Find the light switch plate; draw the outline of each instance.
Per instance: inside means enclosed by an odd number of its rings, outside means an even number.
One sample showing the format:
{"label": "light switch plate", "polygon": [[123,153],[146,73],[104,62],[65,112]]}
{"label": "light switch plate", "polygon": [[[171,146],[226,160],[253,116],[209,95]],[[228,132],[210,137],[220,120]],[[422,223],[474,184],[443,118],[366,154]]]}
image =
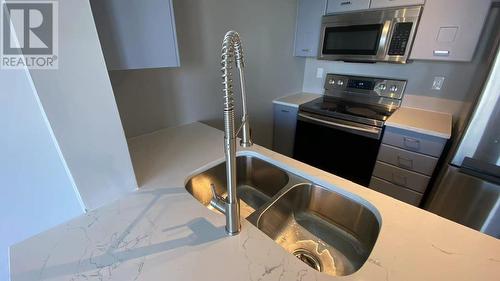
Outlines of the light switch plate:
{"label": "light switch plate", "polygon": [[317,68],[316,77],[317,78],[323,78],[324,70],[323,68]]}
{"label": "light switch plate", "polygon": [[445,79],[446,78],[441,76],[438,76],[434,77],[434,80],[432,85],[432,89],[434,90],[438,90],[438,91],[442,89]]}

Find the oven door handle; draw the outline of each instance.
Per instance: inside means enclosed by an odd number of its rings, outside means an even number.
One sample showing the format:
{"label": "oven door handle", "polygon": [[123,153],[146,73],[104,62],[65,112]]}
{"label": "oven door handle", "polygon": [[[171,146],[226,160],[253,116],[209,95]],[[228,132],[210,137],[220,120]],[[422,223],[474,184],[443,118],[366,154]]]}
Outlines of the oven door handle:
{"label": "oven door handle", "polygon": [[374,127],[368,128],[361,127],[345,124],[325,120],[314,117],[303,113],[298,113],[299,121],[300,119],[306,122],[319,124],[339,129],[345,131],[364,136],[376,139],[380,139],[381,135],[381,128]]}
{"label": "oven door handle", "polygon": [[390,39],[389,37],[392,30],[391,31],[392,24],[393,26],[393,21],[389,20],[385,20],[383,24],[381,35],[379,41],[379,45],[377,51],[377,56],[382,57],[386,56],[386,48],[388,48],[387,43]]}

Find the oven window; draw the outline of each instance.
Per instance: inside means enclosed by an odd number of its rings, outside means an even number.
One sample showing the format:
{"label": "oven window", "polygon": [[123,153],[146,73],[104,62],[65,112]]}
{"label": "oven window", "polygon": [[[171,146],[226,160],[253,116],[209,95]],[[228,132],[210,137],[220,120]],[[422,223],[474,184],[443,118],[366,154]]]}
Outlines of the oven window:
{"label": "oven window", "polygon": [[325,36],[323,46],[323,54],[332,55],[340,54],[357,55],[376,55],[383,26],[382,24],[373,24],[371,25],[359,25],[353,26],[331,27],[327,27],[325,30]]}
{"label": "oven window", "polygon": [[320,125],[298,120],[296,130],[293,158],[323,170],[365,186],[369,185],[373,169],[376,161],[381,140],[374,139]]}

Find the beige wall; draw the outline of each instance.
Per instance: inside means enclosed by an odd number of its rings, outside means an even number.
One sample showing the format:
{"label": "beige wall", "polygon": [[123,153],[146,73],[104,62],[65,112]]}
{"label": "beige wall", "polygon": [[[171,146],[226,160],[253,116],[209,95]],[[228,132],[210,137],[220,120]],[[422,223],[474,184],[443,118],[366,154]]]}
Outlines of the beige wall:
{"label": "beige wall", "polygon": [[30,74],[39,99],[81,197],[86,209],[94,209],[109,203],[136,189],[137,185],[124,132],[120,120],[110,81],[96,31],[89,2],[78,0],[59,0],[59,44],[59,68],[55,70],[29,70]]}
{"label": "beige wall", "polygon": [[293,57],[293,48],[296,12],[296,0],[290,0],[203,0],[174,0],[174,5],[181,62],[181,67],[143,70],[113,71],[110,74],[123,125],[128,138],[167,127],[171,127],[196,121],[201,121],[222,129],[222,99],[220,71],[220,43],[226,31],[233,29],[241,33],[246,59],[246,75],[249,110],[255,139],[257,143],[270,147],[272,142],[272,100],[285,95],[301,91],[305,59]]}

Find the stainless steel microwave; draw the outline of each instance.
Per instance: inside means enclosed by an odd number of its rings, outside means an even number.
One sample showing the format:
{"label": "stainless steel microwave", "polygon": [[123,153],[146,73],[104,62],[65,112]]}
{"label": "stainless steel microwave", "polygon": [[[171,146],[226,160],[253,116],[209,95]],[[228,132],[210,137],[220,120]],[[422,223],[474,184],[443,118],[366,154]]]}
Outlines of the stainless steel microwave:
{"label": "stainless steel microwave", "polygon": [[319,54],[318,58],[326,60],[337,60],[361,62],[382,62],[403,63],[407,62],[422,10],[422,6],[411,6],[409,7],[403,7],[343,13],[332,14],[324,16],[322,20],[321,39]]}

